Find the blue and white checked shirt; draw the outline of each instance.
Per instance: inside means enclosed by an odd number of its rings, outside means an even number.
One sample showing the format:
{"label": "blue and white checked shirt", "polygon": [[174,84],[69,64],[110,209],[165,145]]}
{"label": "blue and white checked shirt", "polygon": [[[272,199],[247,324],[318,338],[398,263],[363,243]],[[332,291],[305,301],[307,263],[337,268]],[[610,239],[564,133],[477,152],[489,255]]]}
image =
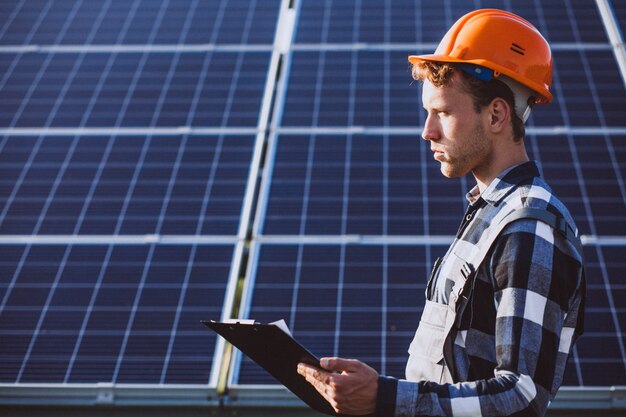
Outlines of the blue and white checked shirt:
{"label": "blue and white checked shirt", "polygon": [[[446,360],[454,370],[454,384],[441,384],[430,381],[409,381],[380,376],[376,414],[381,417],[448,416],[543,416],[561,384],[568,356],[576,339],[583,331],[585,283],[582,255],[560,232],[537,220],[523,219],[510,224],[500,234],[477,271],[469,303],[462,314],[459,326],[451,331],[454,342],[451,355]],[[470,220],[463,222],[456,238],[442,262],[431,292],[427,297],[432,301],[446,303],[451,287],[446,271],[455,270],[455,257],[447,255],[481,244],[481,236],[499,211],[527,207],[544,209],[565,219],[572,229],[576,230],[573,220],[562,202],[556,198],[549,187],[541,178],[535,162],[527,162],[506,171],[493,181],[481,195],[477,187],[468,193]]]}

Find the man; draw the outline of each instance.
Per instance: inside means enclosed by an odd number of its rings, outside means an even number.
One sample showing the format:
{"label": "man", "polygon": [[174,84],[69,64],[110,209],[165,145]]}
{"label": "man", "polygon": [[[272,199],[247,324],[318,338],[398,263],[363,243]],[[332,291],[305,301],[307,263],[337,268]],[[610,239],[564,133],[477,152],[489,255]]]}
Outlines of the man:
{"label": "man", "polygon": [[410,346],[405,381],[382,376],[361,361],[338,358],[322,358],[321,370],[301,363],[297,369],[330,403],[338,413],[359,415],[375,413],[380,416],[448,415],[452,416],[543,415],[561,384],[566,362],[576,338],[582,333],[585,282],[581,247],[573,220],[567,210],[541,178],[534,162],[530,162],[524,144],[524,124],[534,103],[550,103],[551,55],[547,42],[530,23],[511,13],[491,9],[471,12],[460,19],[450,28],[433,55],[410,56],[414,78],[423,81],[422,103],[428,114],[421,137],[428,142],[444,176],[452,178],[472,173],[478,184],[467,194],[469,206],[455,239],[444,257],[436,263],[426,291],[426,305],[414,339]]}

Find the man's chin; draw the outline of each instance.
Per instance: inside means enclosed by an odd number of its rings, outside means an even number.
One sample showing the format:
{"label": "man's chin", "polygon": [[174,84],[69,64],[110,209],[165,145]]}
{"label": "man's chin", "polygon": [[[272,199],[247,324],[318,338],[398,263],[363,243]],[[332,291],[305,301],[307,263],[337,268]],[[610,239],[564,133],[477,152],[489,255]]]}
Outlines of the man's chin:
{"label": "man's chin", "polygon": [[468,173],[466,172],[462,172],[454,167],[447,163],[441,163],[440,168],[440,172],[447,178],[451,178],[449,179],[462,177]]}

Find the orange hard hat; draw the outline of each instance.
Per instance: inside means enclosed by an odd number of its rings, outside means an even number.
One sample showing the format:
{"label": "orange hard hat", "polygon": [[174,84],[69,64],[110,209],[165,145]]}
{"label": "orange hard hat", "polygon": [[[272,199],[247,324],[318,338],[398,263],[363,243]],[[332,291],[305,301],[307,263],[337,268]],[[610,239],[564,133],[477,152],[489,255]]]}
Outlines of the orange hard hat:
{"label": "orange hard hat", "polygon": [[547,42],[535,27],[524,19],[512,13],[494,9],[482,9],[468,13],[455,22],[440,42],[434,54],[410,56],[409,61],[414,64],[421,61],[460,63],[475,65],[493,70],[494,76],[505,75],[537,93],[536,103],[547,103],[552,101],[552,95],[549,91],[552,77],[552,60],[550,48]]}

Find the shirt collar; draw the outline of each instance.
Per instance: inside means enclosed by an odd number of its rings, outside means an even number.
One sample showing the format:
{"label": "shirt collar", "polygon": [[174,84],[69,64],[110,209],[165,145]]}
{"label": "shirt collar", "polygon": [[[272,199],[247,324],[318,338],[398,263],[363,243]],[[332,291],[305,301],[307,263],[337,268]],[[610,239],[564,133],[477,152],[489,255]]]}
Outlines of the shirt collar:
{"label": "shirt collar", "polygon": [[497,206],[500,201],[516,186],[527,180],[540,176],[539,170],[535,161],[528,161],[521,164],[508,168],[495,178],[481,195],[478,185],[475,186],[465,195],[470,204],[475,204],[481,198],[488,203]]}

